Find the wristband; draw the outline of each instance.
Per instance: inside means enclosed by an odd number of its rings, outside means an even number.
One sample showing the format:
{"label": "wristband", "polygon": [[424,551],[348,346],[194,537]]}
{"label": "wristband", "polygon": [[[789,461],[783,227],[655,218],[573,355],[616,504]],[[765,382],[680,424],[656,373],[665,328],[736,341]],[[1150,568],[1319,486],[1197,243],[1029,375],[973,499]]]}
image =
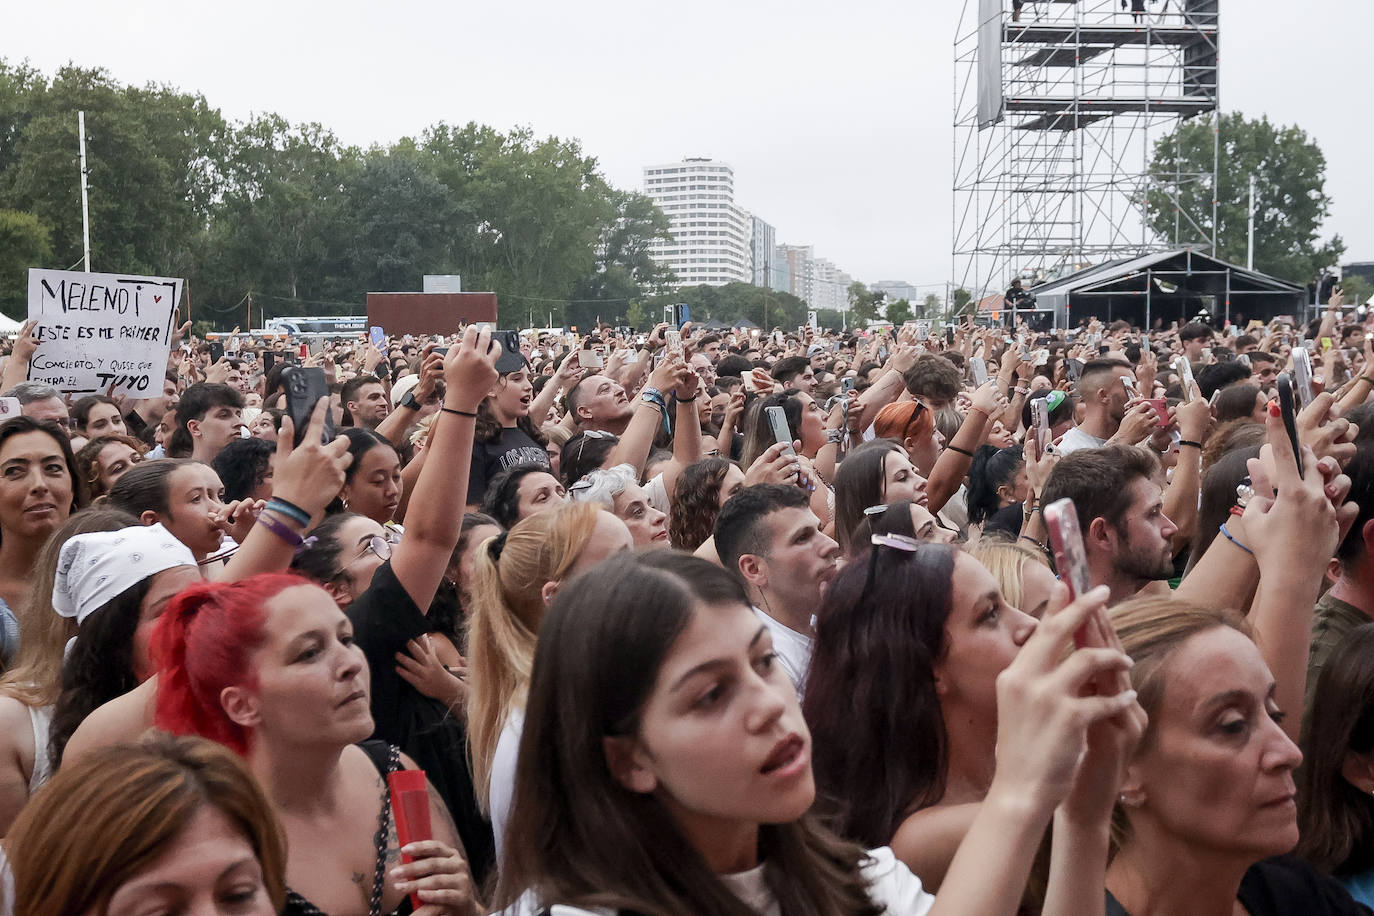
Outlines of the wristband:
{"label": "wristband", "polygon": [[264,508],[278,513],[292,519],[303,527],[308,527],[311,520],[311,515],[300,507],[280,497],[271,497]]}
{"label": "wristband", "polygon": [[841,445],[845,437],[846,430],[842,428],[838,429],[831,429],[827,430],[827,444]]}
{"label": "wristband", "polygon": [[475,419],[479,415],[475,412],[468,412],[445,406],[441,406],[440,410],[441,412]]}
{"label": "wristband", "polygon": [[963,455],[971,459],[974,457],[973,452],[951,444],[947,444],[946,449]]}
{"label": "wristband", "polygon": [[694,394],[691,398],[685,398],[678,396],[676,399],[678,403],[690,403],[696,401],[699,395]]}
{"label": "wristband", "polygon": [[1190,446],[1202,451],[1203,445],[1199,442],[1191,440],[1183,440],[1181,439],[1178,444],[1180,447],[1185,446]]}
{"label": "wristband", "polygon": [[1219,532],[1229,541],[1237,547],[1253,557],[1255,552],[1231,535],[1224,522],[1219,527]]}
{"label": "wristband", "polygon": [[317,542],[314,536],[303,538],[297,533],[276,519],[266,515],[259,515],[257,522],[294,548],[294,552],[297,556]]}

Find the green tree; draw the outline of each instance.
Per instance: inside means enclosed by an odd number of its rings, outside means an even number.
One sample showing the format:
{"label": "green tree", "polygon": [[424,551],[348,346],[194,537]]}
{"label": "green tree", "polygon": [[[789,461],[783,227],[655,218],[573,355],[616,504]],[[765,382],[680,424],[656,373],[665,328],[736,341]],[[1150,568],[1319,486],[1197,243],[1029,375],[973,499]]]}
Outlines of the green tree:
{"label": "green tree", "polygon": [[27,316],[27,285],[29,268],[50,266],[47,261],[51,256],[48,230],[34,214],[9,210],[0,210],[0,310],[12,318],[22,319]]}
{"label": "green tree", "polygon": [[913,318],[913,311],[910,302],[904,298],[887,304],[885,311],[886,318],[896,327]]}
{"label": "green tree", "polygon": [[605,300],[622,304],[643,295],[665,293],[677,284],[677,278],[670,269],[654,260],[650,253],[653,241],[671,239],[668,219],[651,199],[639,193],[615,191],[607,187],[608,197],[615,211],[614,216],[603,228],[603,237],[598,245],[594,273],[578,281],[574,288],[573,297],[578,300]]}
{"label": "green tree", "polygon": [[952,295],[953,309],[952,314],[956,316],[963,314],[963,313],[973,299],[972,294],[964,288],[960,287],[955,290]]}
{"label": "green tree", "polygon": [[[1336,264],[1345,247],[1338,235],[1323,243],[1318,234],[1331,202],[1324,189],[1326,161],[1318,145],[1296,126],[1277,126],[1265,119],[1251,120],[1238,113],[1223,114],[1218,122],[1220,149],[1217,183],[1217,257],[1244,265],[1247,251],[1247,213],[1250,175],[1255,177],[1255,269],[1298,283],[1309,283],[1323,268]],[[1174,239],[1176,215],[1180,222],[1180,242],[1212,239],[1211,182],[1185,181],[1175,189],[1172,178],[1177,173],[1210,173],[1213,160],[1213,118],[1199,118],[1187,122],[1155,144],[1150,169],[1154,180],[1145,200],[1149,226],[1160,237]]]}
{"label": "green tree", "polygon": [[583,154],[577,141],[551,137],[539,141],[525,126],[507,134],[471,122],[459,130],[441,122],[425,131],[417,147],[431,158],[433,173],[449,189],[466,221],[465,257],[468,288],[496,291],[504,322],[527,313],[530,300],[568,300],[579,280],[596,274],[596,249],[618,211],[594,159]]}
{"label": "green tree", "polygon": [[774,291],[742,282],[735,282],[719,286],[699,285],[680,288],[672,293],[650,297],[644,303],[651,324],[661,315],[663,306],[679,302],[689,304],[694,323],[702,323],[714,319],[733,326],[743,318],[766,330],[778,328],[795,330],[806,322],[807,305],[803,300],[788,293]]}
{"label": "green tree", "polygon": [[850,308],[851,318],[856,326],[866,325],[874,321],[878,318],[880,308],[885,297],[884,293],[871,291],[866,285],[859,281],[854,281],[847,288],[846,293]]}
{"label": "green tree", "polygon": [[929,293],[925,298],[919,307],[919,317],[923,318],[935,318],[941,313],[942,307],[942,302],[939,296],[934,293]]}
{"label": "green tree", "polygon": [[414,153],[399,147],[392,151],[370,150],[349,187],[346,201],[350,222],[356,223],[356,233],[352,241],[352,261],[356,280],[362,284],[362,291],[421,290],[425,273],[448,273],[456,268],[457,254],[452,243],[456,209],[446,187],[420,163]]}
{"label": "green tree", "polygon": [[[360,169],[360,152],[342,147],[332,133],[319,124],[292,125],[278,115],[264,115],[236,129],[226,167],[228,188],[212,223],[206,259],[206,287],[201,298],[215,300],[221,308],[229,307],[248,290],[265,302],[269,314],[300,314],[302,310],[326,314],[355,313],[362,308],[363,281],[356,279],[350,257],[357,234],[357,216],[350,210],[348,188]],[[337,300],[357,302],[335,306],[321,304]]]}
{"label": "green tree", "polygon": [[0,156],[0,206],[34,213],[50,227],[53,258],[64,266],[78,262],[83,256],[77,111],[86,112],[87,149],[92,265],[96,270],[182,275],[191,268],[194,241],[202,231],[220,187],[218,162],[227,125],[202,97],[159,86],[135,87],[118,85],[105,70],[70,66],[60,69],[50,84],[8,69],[0,79],[10,88],[0,91],[0,109],[18,99],[28,106],[28,120],[20,125],[17,137],[4,142]]}

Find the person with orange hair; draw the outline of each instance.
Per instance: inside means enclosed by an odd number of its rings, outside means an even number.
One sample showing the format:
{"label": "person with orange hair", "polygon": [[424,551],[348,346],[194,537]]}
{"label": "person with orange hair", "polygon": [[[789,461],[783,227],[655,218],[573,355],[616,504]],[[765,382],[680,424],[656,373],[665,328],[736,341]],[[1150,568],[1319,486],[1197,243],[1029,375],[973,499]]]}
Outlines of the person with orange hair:
{"label": "person with orange hair", "polygon": [[883,407],[875,418],[873,430],[876,437],[893,439],[902,445],[917,473],[926,478],[930,512],[940,512],[961,489],[977,448],[986,443],[996,417],[1000,417],[1007,409],[1007,401],[993,380],[974,390],[971,402],[957,433],[945,443],[936,429],[932,410],[923,401],[898,401]]}
{"label": "person with orange hair", "polygon": [[283,827],[290,852],[286,864],[287,916],[356,912],[363,901],[371,914],[407,912],[408,894],[444,913],[476,913],[475,895],[461,840],[443,801],[427,780],[433,837],[399,848],[412,861],[395,869],[396,827],[387,774],[416,765],[384,741],[367,741],[374,729],[369,700],[370,673],[364,652],[353,640],[353,625],[326,590],[292,574],[263,574],[232,584],[202,583],[180,592],[157,623],[152,648],[159,665],[155,724],[168,732],[208,737],[243,755],[266,792]]}

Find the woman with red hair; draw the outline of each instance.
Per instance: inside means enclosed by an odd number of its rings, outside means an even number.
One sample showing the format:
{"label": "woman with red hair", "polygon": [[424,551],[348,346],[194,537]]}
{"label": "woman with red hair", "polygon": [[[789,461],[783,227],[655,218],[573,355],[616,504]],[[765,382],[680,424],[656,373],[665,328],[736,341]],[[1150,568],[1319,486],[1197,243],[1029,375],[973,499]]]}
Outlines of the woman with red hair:
{"label": "woman with red hair", "polygon": [[890,438],[902,445],[918,474],[926,478],[930,512],[940,512],[962,486],[976,450],[985,443],[994,427],[994,418],[1001,417],[1007,407],[1006,397],[999,391],[995,382],[988,382],[973,391],[971,401],[957,432],[946,443],[937,430],[932,410],[920,400],[897,401],[882,408],[875,418],[873,426],[875,438]]}
{"label": "woman with red hair", "polygon": [[349,914],[409,913],[412,893],[430,914],[474,913],[478,911],[462,845],[446,807],[429,786],[433,839],[412,843],[398,850],[413,861],[395,868],[398,843],[386,774],[416,765],[385,742],[366,740],[374,729],[369,700],[369,670],[363,651],[353,642],[352,625],[327,591],[294,575],[268,573],[231,584],[204,582],[179,593],[157,624],[151,647],[160,667],[155,724],[173,734],[196,734],[219,741],[243,755],[273,804],[288,839],[286,916],[320,913]]}

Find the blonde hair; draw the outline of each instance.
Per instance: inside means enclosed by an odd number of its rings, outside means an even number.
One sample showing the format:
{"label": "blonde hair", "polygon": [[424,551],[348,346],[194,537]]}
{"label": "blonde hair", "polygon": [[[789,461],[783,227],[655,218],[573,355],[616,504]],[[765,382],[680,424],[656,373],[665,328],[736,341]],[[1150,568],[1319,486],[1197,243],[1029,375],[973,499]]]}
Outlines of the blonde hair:
{"label": "blonde hair", "polygon": [[565,445],[572,435],[570,430],[560,424],[551,423],[543,425],[540,429],[550,443],[557,444],[560,448]]}
{"label": "blonde hair", "polygon": [[467,698],[468,745],[474,785],[483,812],[489,809],[491,767],[499,738],[511,709],[523,706],[531,675],[537,636],[546,611],[543,595],[544,584],[565,578],[591,536],[600,510],[594,503],[569,503],[556,509],[540,512],[519,522],[510,531],[484,543],[475,557],[471,607],[467,636],[470,691]]}
{"label": "blonde hair", "polygon": [[964,547],[965,552],[985,566],[997,581],[1007,603],[1013,607],[1022,608],[1023,591],[1022,587],[1024,566],[1028,562],[1035,562],[1047,568],[1052,568],[1044,554],[1012,541],[993,536],[984,536],[977,541]]}
{"label": "blonde hair", "polygon": [[286,840],[270,803],[238,756],[211,740],[155,734],[138,745],[117,745],[99,749],[61,769],[20,813],[5,842],[13,871],[16,899],[15,916],[104,912],[116,890],[152,865],[175,844],[198,813],[209,806],[224,815],[248,840],[261,866],[266,891],[276,911],[285,904]]}
{"label": "blonde hair", "polygon": [[[1126,601],[1109,610],[1109,615],[1121,641],[1123,650],[1134,662],[1130,675],[1133,688],[1137,691],[1139,703],[1150,718],[1136,752],[1137,756],[1148,748],[1153,740],[1157,714],[1161,708],[1165,687],[1164,667],[1171,655],[1193,636],[1220,627],[1231,628],[1252,639],[1252,631],[1242,616],[1232,611],[1208,608],[1171,597],[1144,597]],[[1130,836],[1128,813],[1122,805],[1118,803],[1112,817],[1112,846],[1118,849]]]}
{"label": "blonde hair", "polygon": [[77,512],[50,535],[35,558],[30,587],[22,604],[14,609],[21,631],[20,647],[13,666],[0,677],[0,692],[34,709],[55,705],[61,690],[61,678],[66,642],[77,634],[76,620],[58,615],[52,608],[52,593],[61,547],[72,537],[79,534],[114,531],[140,524],[134,516],[119,509],[96,507]]}
{"label": "blonde hair", "polygon": [[423,440],[427,440],[434,422],[438,414],[434,413],[418,421],[415,428],[408,437],[408,441],[412,446],[419,445]]}

